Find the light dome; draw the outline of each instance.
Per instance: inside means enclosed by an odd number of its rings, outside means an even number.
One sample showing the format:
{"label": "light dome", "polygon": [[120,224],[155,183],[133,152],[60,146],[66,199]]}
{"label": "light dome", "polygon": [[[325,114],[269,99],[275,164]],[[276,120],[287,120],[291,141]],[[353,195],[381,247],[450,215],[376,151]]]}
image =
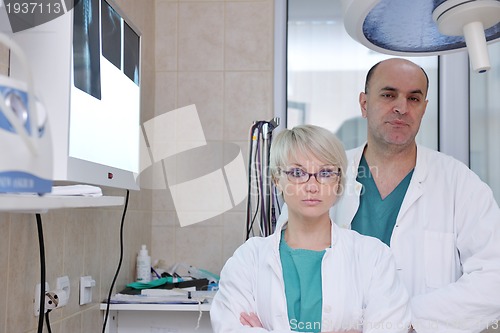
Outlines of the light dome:
{"label": "light dome", "polygon": [[406,56],[424,56],[444,54],[468,48],[471,64],[474,70],[478,72],[484,72],[490,68],[486,44],[500,39],[500,0],[347,0],[343,0],[344,20],[346,29],[350,36],[369,48],[382,53]]}

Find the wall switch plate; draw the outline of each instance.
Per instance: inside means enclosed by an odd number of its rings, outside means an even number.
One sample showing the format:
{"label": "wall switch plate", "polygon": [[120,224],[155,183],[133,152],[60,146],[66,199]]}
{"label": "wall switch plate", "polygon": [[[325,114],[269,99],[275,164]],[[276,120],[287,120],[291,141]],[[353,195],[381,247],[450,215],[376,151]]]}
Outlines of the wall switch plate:
{"label": "wall switch plate", "polygon": [[95,280],[93,280],[91,276],[82,276],[84,277],[80,277],[80,305],[82,305],[87,304],[92,302],[92,289],[96,284]]}

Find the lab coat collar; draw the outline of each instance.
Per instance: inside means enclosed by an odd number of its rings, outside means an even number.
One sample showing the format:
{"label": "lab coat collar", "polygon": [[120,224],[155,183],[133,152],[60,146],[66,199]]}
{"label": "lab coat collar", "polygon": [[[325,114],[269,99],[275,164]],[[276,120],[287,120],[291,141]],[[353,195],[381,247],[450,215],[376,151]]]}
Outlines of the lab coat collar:
{"label": "lab coat collar", "polygon": [[[342,206],[344,209],[338,210],[334,207],[331,211],[331,216],[332,220],[339,222],[341,227],[345,228],[349,228],[353,218],[359,206],[359,199],[362,188],[362,184],[357,181],[358,169],[367,141],[364,144],[347,152],[348,159],[349,163],[346,172],[346,187],[344,195],[339,200],[336,206]],[[405,197],[398,215],[398,221],[414,202],[423,194],[424,182],[428,175],[428,166],[431,150],[423,146],[417,145],[417,154],[416,165]]]}
{"label": "lab coat collar", "polygon": [[[412,178],[412,182],[415,181],[421,183],[424,181],[428,174],[428,162],[430,149],[420,145],[417,145],[417,157],[416,164]],[[348,168],[347,173],[349,173],[349,178],[356,179],[359,165],[365,148],[368,142],[365,143],[352,151],[353,157],[350,161]]]}
{"label": "lab coat collar", "polygon": [[[278,252],[279,254],[279,245],[281,240],[282,230],[285,230],[288,224],[288,223],[287,219],[281,223],[277,225],[274,234],[270,237],[274,237],[274,247],[273,245],[274,250]],[[331,220],[331,247],[333,248],[337,241],[338,237],[338,231],[339,227],[334,223]]]}
{"label": "lab coat collar", "polygon": [[416,165],[414,171],[413,177],[412,177],[416,182],[421,183],[424,181],[428,174],[428,165],[429,161],[428,161],[430,153],[430,149],[420,145],[417,145],[417,156]]}

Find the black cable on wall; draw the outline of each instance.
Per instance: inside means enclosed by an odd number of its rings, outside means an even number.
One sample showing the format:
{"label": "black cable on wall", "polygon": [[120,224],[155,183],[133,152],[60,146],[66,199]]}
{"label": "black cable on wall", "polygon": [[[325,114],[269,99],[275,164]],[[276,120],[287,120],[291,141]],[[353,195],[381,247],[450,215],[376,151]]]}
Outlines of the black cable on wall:
{"label": "black cable on wall", "polygon": [[123,243],[123,236],[124,222],[127,210],[129,198],[129,191],[127,189],[125,202],[122,216],[121,220],[120,231],[120,253],[119,262],[111,285],[109,291],[106,303],[107,303],[105,315],[102,329],[102,333],[105,333],[105,331],[109,314],[110,303],[113,289],[115,284],[122,265],[124,248]]}
{"label": "black cable on wall", "polygon": [[43,327],[45,308],[45,294],[46,290],[45,289],[46,277],[45,254],[44,243],[42,222],[41,215],[37,213],[36,216],[38,234],[39,244],[40,269],[40,281],[41,289],[40,287],[39,312],[38,328],[37,333],[43,333]]}

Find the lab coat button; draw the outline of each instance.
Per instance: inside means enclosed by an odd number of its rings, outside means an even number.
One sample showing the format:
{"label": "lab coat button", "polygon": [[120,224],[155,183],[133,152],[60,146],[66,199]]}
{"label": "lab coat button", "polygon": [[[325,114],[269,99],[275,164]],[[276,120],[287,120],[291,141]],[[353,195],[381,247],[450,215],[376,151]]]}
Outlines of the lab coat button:
{"label": "lab coat button", "polygon": [[330,313],[331,311],[331,306],[325,306],[324,309],[325,314],[326,313]]}

